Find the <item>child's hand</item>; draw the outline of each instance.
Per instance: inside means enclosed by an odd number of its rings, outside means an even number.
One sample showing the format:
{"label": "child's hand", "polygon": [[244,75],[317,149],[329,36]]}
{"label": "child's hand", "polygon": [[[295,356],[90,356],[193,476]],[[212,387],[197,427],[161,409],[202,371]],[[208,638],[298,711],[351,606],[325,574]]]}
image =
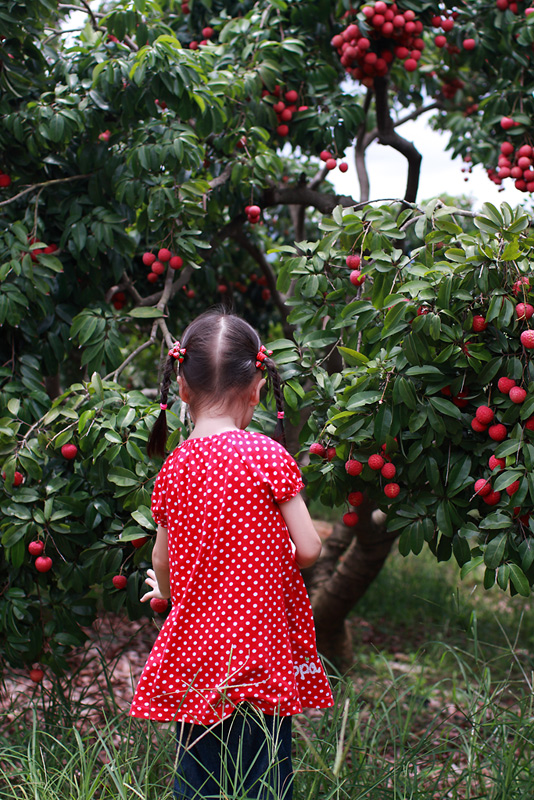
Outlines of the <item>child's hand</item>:
{"label": "child's hand", "polygon": [[155,573],[153,569],[147,569],[147,576],[144,581],[151,587],[151,591],[149,591],[141,597],[141,602],[145,602],[149,601],[153,598],[159,598],[166,599],[161,592],[159,587]]}

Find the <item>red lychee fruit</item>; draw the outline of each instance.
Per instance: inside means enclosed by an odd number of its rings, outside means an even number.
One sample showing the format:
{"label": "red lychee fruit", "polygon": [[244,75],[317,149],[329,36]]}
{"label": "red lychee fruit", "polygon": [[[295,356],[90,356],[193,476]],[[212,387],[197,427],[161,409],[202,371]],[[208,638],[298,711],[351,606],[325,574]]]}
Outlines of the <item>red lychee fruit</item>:
{"label": "red lychee fruit", "polygon": [[325,458],[327,453],[326,448],[318,442],[311,443],[309,450],[310,454],[314,454],[319,456]]}
{"label": "red lychee fruit", "polygon": [[78,448],[72,443],[67,443],[61,447],[61,453],[65,459],[69,460],[73,460],[76,456],[78,452]]}
{"label": "red lychee fruit", "polygon": [[168,607],[168,600],[164,598],[153,597],[150,601],[150,605],[151,609],[157,613],[164,614]]}
{"label": "red lychee fruit", "polygon": [[355,459],[350,459],[345,463],[345,468],[347,473],[352,476],[358,476],[362,472],[363,468],[363,464],[359,461]]}
{"label": "red lychee fruit", "polygon": [[507,434],[506,428],[503,424],[499,423],[489,427],[488,432],[491,439],[495,441],[502,441],[506,438]]}
{"label": "red lychee fruit", "polygon": [[395,483],[389,483],[384,486],[384,493],[389,499],[393,499],[398,496],[400,492],[400,488],[399,484]]}
{"label": "red lychee fruit", "polygon": [[485,496],[491,492],[491,485],[489,481],[485,479],[480,479],[475,482],[474,487],[475,494],[477,494],[482,497]]}
{"label": "red lychee fruit", "polygon": [[381,470],[384,465],[384,459],[381,455],[377,454],[372,454],[374,455],[369,456],[368,465],[372,470],[376,471]]}
{"label": "red lychee fruit", "polygon": [[40,540],[35,540],[30,542],[28,546],[28,552],[33,556],[40,556],[44,549],[44,543]]}
{"label": "red lychee fruit", "polygon": [[124,575],[115,575],[112,579],[113,586],[117,589],[122,590],[126,588],[127,582],[127,577]]}
{"label": "red lychee fruit", "polygon": [[511,388],[516,385],[515,380],[507,377],[501,377],[498,381],[498,390],[504,394],[508,394]]}
{"label": "red lychee fruit", "polygon": [[37,570],[42,573],[48,572],[51,568],[53,563],[51,558],[47,556],[38,556],[35,561],[35,566]]}
{"label": "red lychee fruit", "polygon": [[509,393],[509,397],[514,403],[519,404],[523,403],[527,395],[526,390],[518,386],[515,386],[510,389]]}
{"label": "red lychee fruit", "polygon": [[381,470],[381,474],[385,479],[390,480],[395,476],[396,472],[396,467],[391,463],[385,463]]}
{"label": "red lychee fruit", "polygon": [[347,499],[350,505],[356,507],[360,506],[363,503],[364,497],[363,493],[360,491],[350,492]]}
{"label": "red lychee fruit", "polygon": [[481,424],[485,425],[489,425],[493,421],[494,417],[494,413],[490,407],[482,405],[478,407],[476,411],[476,418]]}
{"label": "red lychee fruit", "polygon": [[355,526],[359,520],[358,514],[355,512],[348,512],[343,515],[343,522],[346,526],[351,527]]}

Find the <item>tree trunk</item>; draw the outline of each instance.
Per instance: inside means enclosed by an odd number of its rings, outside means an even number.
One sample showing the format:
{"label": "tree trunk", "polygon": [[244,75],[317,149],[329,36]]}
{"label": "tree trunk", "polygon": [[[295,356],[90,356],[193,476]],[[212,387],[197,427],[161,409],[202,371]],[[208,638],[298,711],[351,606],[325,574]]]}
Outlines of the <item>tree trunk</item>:
{"label": "tree trunk", "polygon": [[336,523],[331,538],[325,544],[322,555],[308,580],[314,614],[318,648],[321,653],[339,667],[345,669],[352,664],[351,638],[346,619],[358,600],[363,596],[382,568],[397,536],[397,532],[388,532],[385,527],[383,513],[373,508],[368,501],[358,508],[360,520],[355,529],[348,528],[340,522]]}

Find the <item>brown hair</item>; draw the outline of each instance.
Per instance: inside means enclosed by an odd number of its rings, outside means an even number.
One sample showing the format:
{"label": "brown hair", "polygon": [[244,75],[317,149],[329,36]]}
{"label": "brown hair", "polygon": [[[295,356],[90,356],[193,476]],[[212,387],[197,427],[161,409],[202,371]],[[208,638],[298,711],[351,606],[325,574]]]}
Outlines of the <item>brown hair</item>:
{"label": "brown hair", "polygon": [[[227,398],[237,397],[250,386],[257,372],[256,361],[262,342],[256,330],[243,319],[231,313],[216,310],[206,312],[195,319],[185,330],[179,346],[187,351],[179,369],[190,391],[196,406],[219,400],[224,403]],[[278,416],[273,438],[285,445],[285,437],[283,425],[283,397],[279,373],[273,360],[268,355],[262,363],[265,367],[265,375],[273,390]],[[163,408],[150,434],[147,446],[148,456],[164,456],[167,433],[166,412]],[[164,364],[161,386],[161,404],[166,406],[172,377],[178,361],[168,354]]]}

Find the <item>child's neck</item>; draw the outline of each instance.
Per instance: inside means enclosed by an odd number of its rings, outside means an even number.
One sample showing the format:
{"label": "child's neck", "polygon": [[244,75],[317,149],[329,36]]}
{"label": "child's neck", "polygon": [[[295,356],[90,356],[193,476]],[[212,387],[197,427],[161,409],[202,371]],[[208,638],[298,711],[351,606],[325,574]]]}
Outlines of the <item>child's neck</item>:
{"label": "child's neck", "polygon": [[194,428],[189,438],[194,438],[215,435],[223,432],[242,429],[237,419],[231,414],[222,414],[219,416],[210,415],[209,413],[201,413],[194,419]]}

